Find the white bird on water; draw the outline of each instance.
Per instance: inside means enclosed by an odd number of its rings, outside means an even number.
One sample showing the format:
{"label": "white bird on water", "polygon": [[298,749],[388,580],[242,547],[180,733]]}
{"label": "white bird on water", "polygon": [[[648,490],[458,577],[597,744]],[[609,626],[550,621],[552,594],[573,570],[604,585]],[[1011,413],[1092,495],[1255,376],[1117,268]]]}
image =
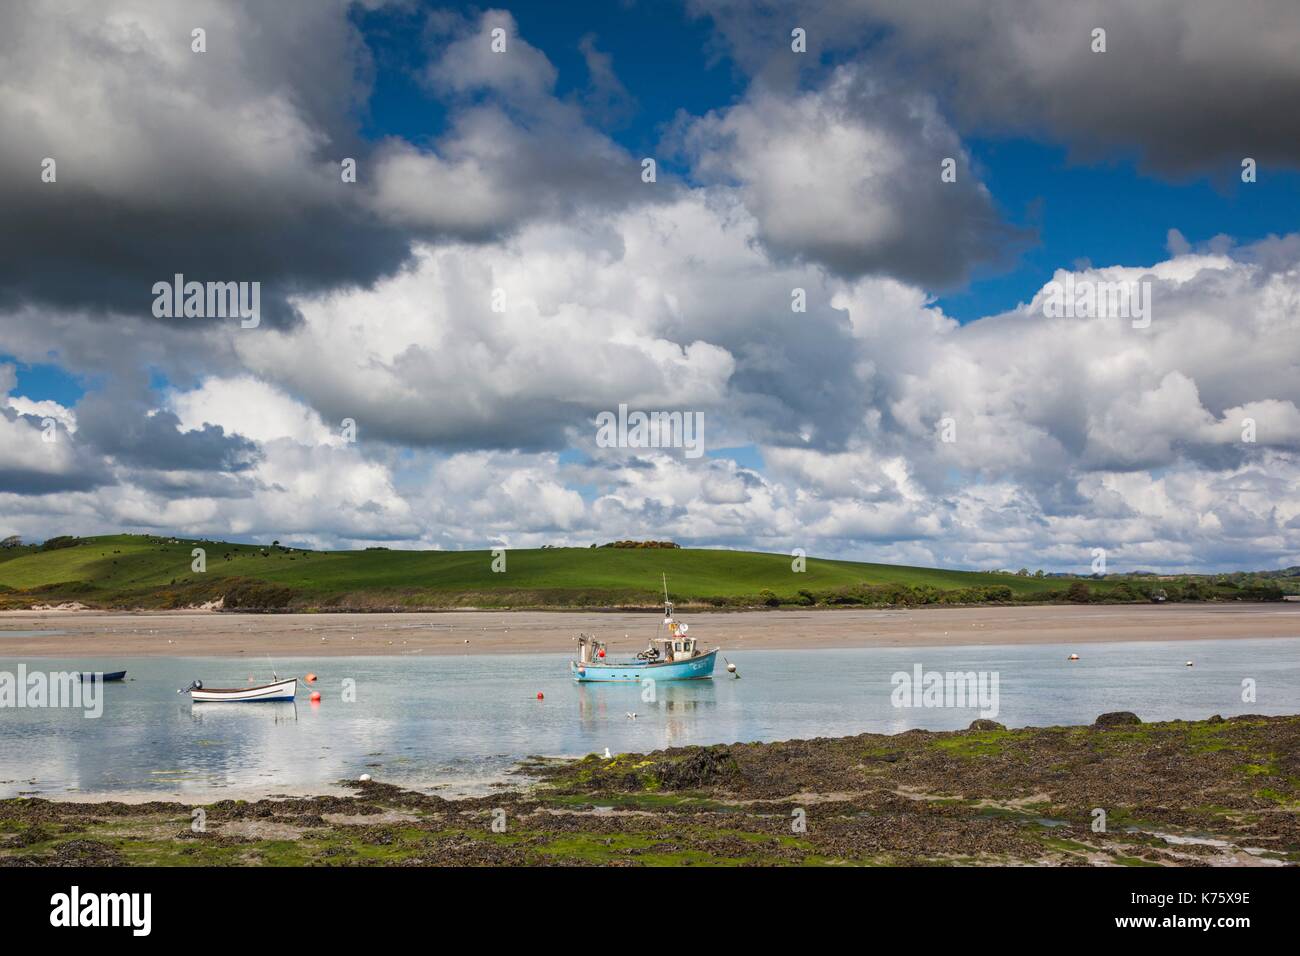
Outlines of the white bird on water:
{"label": "white bird on water", "polygon": [[638,717],[637,713],[633,712],[626,712],[627,719],[634,720]]}

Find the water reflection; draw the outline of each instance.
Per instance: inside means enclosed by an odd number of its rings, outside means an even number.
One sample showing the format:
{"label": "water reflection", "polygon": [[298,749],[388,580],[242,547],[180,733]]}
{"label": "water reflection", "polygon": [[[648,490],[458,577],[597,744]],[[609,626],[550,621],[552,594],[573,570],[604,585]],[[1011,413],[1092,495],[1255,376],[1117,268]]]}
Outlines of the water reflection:
{"label": "water reflection", "polygon": [[[928,670],[996,670],[1000,675],[1000,722],[1012,726],[1089,723],[1103,711],[1133,710],[1145,720],[1196,719],[1219,713],[1300,713],[1300,639],[1088,644],[1080,661],[1066,662],[1072,646],[942,647],[806,651],[753,651],[729,654],[746,678],[657,683],[649,701],[641,684],[575,684],[567,673],[567,654],[275,661],[282,675],[318,672],[323,702],[194,704],[175,693],[196,674],[238,675],[248,662],[230,659],[26,660],[29,669],[130,670],[128,683],[103,685],[104,715],[95,720],[69,709],[0,708],[0,799],[23,791],[58,797],[72,790],[202,796],[215,790],[320,791],[363,773],[407,787],[485,788],[529,754],[581,756],[590,753],[648,751],[673,746],[966,727],[978,714],[974,708],[894,707],[890,675],[921,664]],[[1242,679],[1258,683],[1258,703],[1241,702]],[[344,678],[354,682],[355,698],[342,694]],[[0,658],[0,670],[13,670],[18,662]]]}
{"label": "water reflection", "polygon": [[718,707],[716,682],[711,680],[657,682],[651,687],[636,683],[594,682],[577,684],[579,724],[589,732],[605,725],[611,720],[621,718],[630,722],[648,721],[661,729],[656,747],[682,746],[692,742],[697,720],[707,720],[707,714]]}
{"label": "water reflection", "polygon": [[233,702],[191,703],[190,718],[196,724],[223,729],[232,724],[243,726],[253,722],[260,721],[276,724],[298,721],[297,701],[271,701],[242,704]]}

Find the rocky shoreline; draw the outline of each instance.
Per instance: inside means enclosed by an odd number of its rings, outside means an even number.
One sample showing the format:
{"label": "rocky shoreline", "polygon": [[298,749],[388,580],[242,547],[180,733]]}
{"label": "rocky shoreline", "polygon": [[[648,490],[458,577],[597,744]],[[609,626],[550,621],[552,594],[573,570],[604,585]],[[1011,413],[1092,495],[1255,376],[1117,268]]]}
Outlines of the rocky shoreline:
{"label": "rocky shoreline", "polygon": [[1007,728],[984,721],[967,730],[695,747],[567,761],[534,761],[520,769],[541,783],[474,799],[450,800],[377,782],[353,783],[354,796],[219,802],[197,808],[181,803],[81,804],[32,799],[0,800],[0,866],[133,865],[1120,865],[1132,866],[1295,865],[1300,862],[1300,716],[1253,716],[1145,724],[1130,714],[1110,714],[1089,727]]}

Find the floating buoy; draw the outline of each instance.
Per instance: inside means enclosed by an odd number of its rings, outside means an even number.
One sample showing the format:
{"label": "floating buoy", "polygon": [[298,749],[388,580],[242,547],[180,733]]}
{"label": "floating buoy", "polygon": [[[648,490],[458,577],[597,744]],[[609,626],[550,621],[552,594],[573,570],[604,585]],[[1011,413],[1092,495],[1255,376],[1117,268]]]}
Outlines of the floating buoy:
{"label": "floating buoy", "polygon": [[1080,660],[1079,655],[1071,653],[1067,659],[1071,661],[1075,661]]}
{"label": "floating buoy", "polygon": [[1190,667],[1194,666],[1193,661],[1189,660],[1185,662],[1185,666]]}
{"label": "floating buoy", "polygon": [[537,701],[538,700],[544,700],[544,693],[539,691],[536,696]]}
{"label": "floating buoy", "polygon": [[359,776],[359,781],[363,783],[370,782],[372,778],[370,774],[364,773]]}
{"label": "floating buoy", "polygon": [[308,683],[313,683],[317,681],[317,676],[313,673],[308,673],[305,677],[305,681]]}
{"label": "floating buoy", "polygon": [[317,691],[313,691],[309,698],[312,703],[319,703],[321,700],[321,694]]}

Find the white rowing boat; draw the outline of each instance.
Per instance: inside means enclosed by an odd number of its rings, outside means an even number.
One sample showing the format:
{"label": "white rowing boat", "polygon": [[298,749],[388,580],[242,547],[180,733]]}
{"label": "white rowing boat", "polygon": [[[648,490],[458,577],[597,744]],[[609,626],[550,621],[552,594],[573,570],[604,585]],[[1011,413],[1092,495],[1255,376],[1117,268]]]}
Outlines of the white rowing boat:
{"label": "white rowing boat", "polygon": [[293,701],[296,694],[297,679],[293,678],[266,685],[243,688],[203,688],[201,681],[195,681],[188,690],[193,702],[248,702]]}

